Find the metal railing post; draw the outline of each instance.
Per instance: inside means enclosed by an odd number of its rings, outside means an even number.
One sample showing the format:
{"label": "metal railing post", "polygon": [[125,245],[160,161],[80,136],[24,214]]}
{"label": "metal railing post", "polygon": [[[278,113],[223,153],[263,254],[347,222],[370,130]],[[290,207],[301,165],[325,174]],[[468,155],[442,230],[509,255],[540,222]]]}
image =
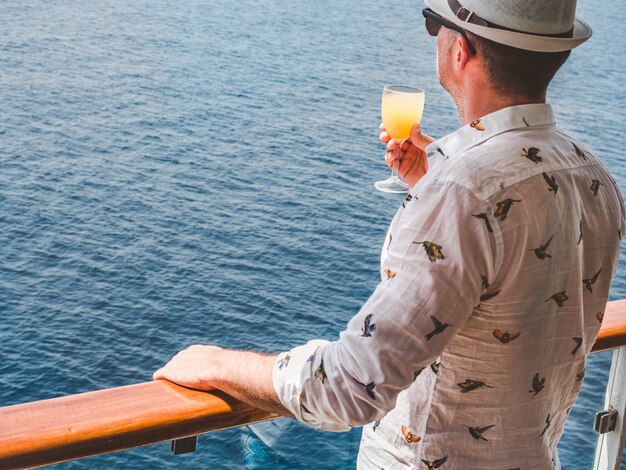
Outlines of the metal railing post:
{"label": "metal railing post", "polygon": [[626,410],[626,345],[614,350],[612,364],[605,399],[605,410],[615,410],[618,412],[616,425],[614,430],[599,435],[595,457],[593,470],[620,470],[626,435],[626,427],[624,421]]}

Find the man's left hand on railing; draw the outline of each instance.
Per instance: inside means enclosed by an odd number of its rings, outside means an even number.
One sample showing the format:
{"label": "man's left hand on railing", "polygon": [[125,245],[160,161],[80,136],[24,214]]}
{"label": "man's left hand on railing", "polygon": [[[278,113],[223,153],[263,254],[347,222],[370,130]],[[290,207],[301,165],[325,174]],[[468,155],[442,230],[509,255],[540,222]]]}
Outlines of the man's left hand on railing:
{"label": "man's left hand on railing", "polygon": [[218,389],[242,401],[283,416],[290,416],[289,412],[284,408],[275,391],[272,381],[272,369],[276,360],[276,355],[261,354],[249,351],[239,351],[229,350],[210,345],[193,345],[179,352],[163,367],[152,374],[155,380],[164,379],[189,388],[206,391]]}
{"label": "man's left hand on railing", "polygon": [[223,373],[220,363],[220,359],[223,349],[217,346],[205,345],[193,345],[179,352],[163,367],[152,374],[154,379],[165,379],[183,386],[200,390],[211,390],[217,388],[217,382],[219,382]]}

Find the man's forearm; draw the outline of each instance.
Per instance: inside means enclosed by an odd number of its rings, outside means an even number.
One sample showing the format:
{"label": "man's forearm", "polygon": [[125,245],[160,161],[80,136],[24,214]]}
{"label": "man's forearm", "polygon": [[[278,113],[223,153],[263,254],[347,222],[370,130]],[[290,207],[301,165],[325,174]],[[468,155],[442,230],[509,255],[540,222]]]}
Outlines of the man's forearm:
{"label": "man's forearm", "polygon": [[153,379],[165,379],[184,386],[200,390],[218,389],[240,400],[282,416],[291,416],[290,412],[284,408],[277,395],[273,386],[272,375],[276,355],[265,354],[248,351],[227,350],[215,346],[201,345],[194,345],[176,354],[165,366],[154,373]]}
{"label": "man's forearm", "polygon": [[240,400],[282,416],[292,416],[290,412],[282,405],[273,386],[272,373],[276,358],[275,354],[266,354],[249,351],[223,350],[220,354],[220,368],[223,372],[223,377],[217,381],[215,387]]}

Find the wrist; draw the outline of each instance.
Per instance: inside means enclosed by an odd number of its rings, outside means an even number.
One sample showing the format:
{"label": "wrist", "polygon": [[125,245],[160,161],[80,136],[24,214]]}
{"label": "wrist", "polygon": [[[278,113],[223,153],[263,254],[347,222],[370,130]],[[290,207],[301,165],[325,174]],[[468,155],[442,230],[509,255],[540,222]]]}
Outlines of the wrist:
{"label": "wrist", "polygon": [[211,358],[211,363],[209,366],[209,377],[206,378],[213,386],[219,389],[224,390],[235,381],[235,372],[232,367],[232,356],[235,351],[220,348],[220,349],[214,352]]}

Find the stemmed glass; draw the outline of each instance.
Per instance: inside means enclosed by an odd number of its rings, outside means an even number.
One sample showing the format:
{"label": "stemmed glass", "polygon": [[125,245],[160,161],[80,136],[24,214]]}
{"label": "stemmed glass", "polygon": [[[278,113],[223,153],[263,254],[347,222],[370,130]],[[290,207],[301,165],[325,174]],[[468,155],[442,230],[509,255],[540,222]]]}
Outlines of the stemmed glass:
{"label": "stemmed glass", "polygon": [[412,127],[420,122],[423,112],[425,95],[423,90],[405,86],[387,85],[383,91],[381,107],[382,119],[387,132],[392,140],[396,143],[396,158],[393,163],[391,175],[388,179],[376,182],[375,187],[381,191],[391,193],[406,193],[410,189],[409,185],[400,178],[398,174],[400,146],[409,138]]}

